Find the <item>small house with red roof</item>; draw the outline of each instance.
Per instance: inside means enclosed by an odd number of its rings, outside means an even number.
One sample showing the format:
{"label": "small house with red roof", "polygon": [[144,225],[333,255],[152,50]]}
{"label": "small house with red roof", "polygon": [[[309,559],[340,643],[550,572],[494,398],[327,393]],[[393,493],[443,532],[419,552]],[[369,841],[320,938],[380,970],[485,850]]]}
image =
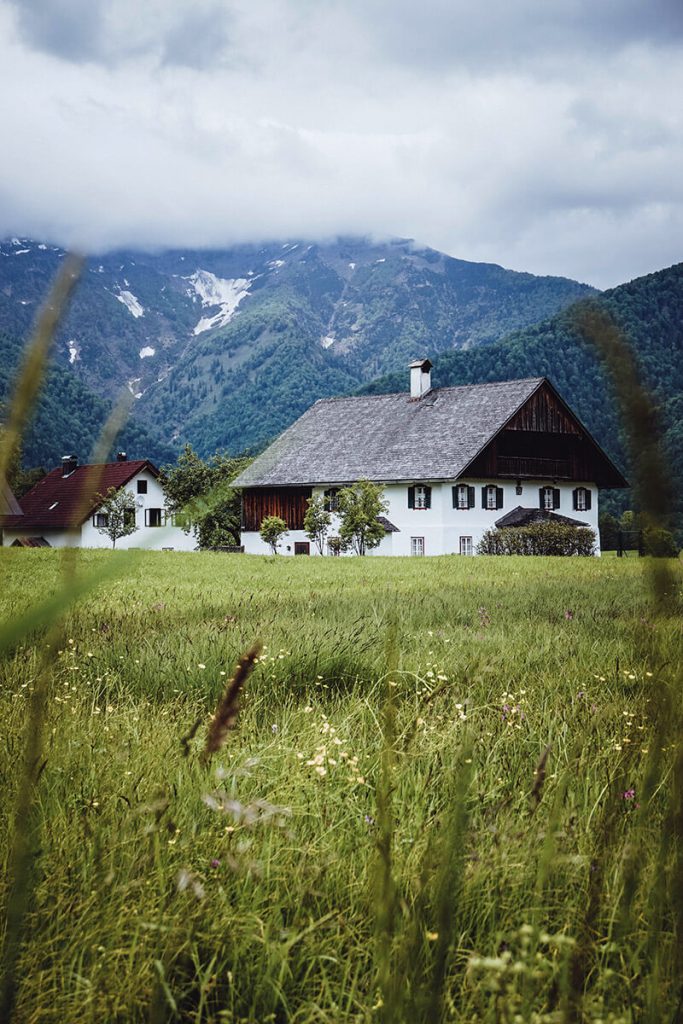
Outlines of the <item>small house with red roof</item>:
{"label": "small house with red roof", "polygon": [[196,540],[192,532],[185,532],[173,516],[167,512],[158,468],[148,460],[129,460],[122,451],[115,462],[99,464],[80,465],[74,455],[63,457],[61,466],[48,473],[8,511],[0,516],[3,546],[42,547],[58,547],[71,546],[93,548],[112,547],[111,539],[101,530],[107,526],[106,512],[101,511],[102,499],[111,489],[128,491],[135,500],[135,532],[117,540],[117,548],[138,548],[184,550],[195,550]]}

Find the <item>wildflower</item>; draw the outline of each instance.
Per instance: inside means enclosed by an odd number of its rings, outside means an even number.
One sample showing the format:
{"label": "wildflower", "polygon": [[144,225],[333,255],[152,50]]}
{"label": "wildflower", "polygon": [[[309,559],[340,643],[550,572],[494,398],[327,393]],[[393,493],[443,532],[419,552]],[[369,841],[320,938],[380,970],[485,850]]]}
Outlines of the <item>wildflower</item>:
{"label": "wildflower", "polygon": [[428,941],[432,942],[437,941],[439,937],[439,933],[435,931],[426,931],[425,936]]}
{"label": "wildflower", "polygon": [[631,788],[624,791],[621,795],[621,799],[628,801],[635,799],[635,788]]}
{"label": "wildflower", "polygon": [[219,867],[221,863],[221,861],[217,858],[213,858],[210,863],[211,868],[215,869]]}
{"label": "wildflower", "polygon": [[375,820],[371,815],[367,814],[364,817],[364,822],[369,826],[374,826],[375,824]]}
{"label": "wildflower", "polygon": [[197,667],[201,670],[204,670],[206,667],[207,666],[203,663],[198,663]]}
{"label": "wildflower", "polygon": [[572,610],[567,609],[564,613],[564,618],[569,621],[573,620],[574,616],[574,614]]}
{"label": "wildflower", "polygon": [[275,734],[278,732],[278,727],[275,723],[271,725],[271,731],[274,735]]}

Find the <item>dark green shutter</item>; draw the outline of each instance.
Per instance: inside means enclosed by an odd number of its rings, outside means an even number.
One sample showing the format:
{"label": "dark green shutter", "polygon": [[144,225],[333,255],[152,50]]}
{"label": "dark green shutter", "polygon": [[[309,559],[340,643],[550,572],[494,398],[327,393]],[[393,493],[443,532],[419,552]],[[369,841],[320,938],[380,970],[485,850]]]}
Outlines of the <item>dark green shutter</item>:
{"label": "dark green shutter", "polygon": [[468,486],[468,508],[474,508],[476,503],[475,486]]}
{"label": "dark green shutter", "polygon": [[482,490],[482,508],[485,509],[487,508],[487,487],[483,485]]}
{"label": "dark green shutter", "polygon": [[560,488],[553,488],[553,508],[556,509],[560,507]]}
{"label": "dark green shutter", "polygon": [[586,510],[591,510],[592,502],[592,493],[590,489],[585,489],[585,506]]}
{"label": "dark green shutter", "polygon": [[408,508],[414,509],[415,505],[415,487],[408,487]]}
{"label": "dark green shutter", "polygon": [[430,510],[431,506],[431,490],[432,490],[430,486],[425,486],[425,508]]}
{"label": "dark green shutter", "polygon": [[504,497],[504,491],[502,487],[496,487],[496,509],[503,509]]}
{"label": "dark green shutter", "polygon": [[452,486],[452,504],[453,508],[458,508],[457,493],[457,486]]}
{"label": "dark green shutter", "polygon": [[545,488],[541,487],[539,490],[539,508],[544,510],[545,505],[544,500],[544,496]]}
{"label": "dark green shutter", "polygon": [[573,510],[578,510],[578,493],[579,489],[575,488],[572,493],[573,505]]}

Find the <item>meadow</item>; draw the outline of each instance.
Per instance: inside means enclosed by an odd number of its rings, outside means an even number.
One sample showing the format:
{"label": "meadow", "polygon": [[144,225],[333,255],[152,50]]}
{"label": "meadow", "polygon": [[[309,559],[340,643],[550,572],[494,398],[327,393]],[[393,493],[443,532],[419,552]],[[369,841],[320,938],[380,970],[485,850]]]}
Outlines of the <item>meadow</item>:
{"label": "meadow", "polygon": [[[33,814],[18,820],[28,853],[27,910],[13,917],[21,931],[13,1019],[22,1022],[371,1022],[656,1022],[681,1020],[683,885],[681,743],[682,566],[671,562],[666,594],[656,597],[649,560],[576,558],[294,559],[210,554],[80,552],[72,576],[121,568],[63,612],[61,622],[10,639],[0,666],[0,921],[9,909],[15,809],[28,737],[36,799]],[[58,551],[0,551],[0,618],[17,623],[32,605],[59,593],[64,568]],[[262,650],[242,693],[238,718],[219,751],[203,757],[208,723],[240,656],[258,641]]]}

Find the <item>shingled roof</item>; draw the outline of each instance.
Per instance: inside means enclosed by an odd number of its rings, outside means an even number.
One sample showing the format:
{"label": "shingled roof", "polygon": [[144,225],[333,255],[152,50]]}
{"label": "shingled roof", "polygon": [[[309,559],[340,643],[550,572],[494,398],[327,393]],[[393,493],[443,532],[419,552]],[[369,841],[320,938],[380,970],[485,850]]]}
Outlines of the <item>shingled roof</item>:
{"label": "shingled roof", "polygon": [[61,468],[54,469],[41,479],[20,501],[21,515],[0,515],[0,524],[6,528],[19,527],[23,530],[41,528],[69,529],[79,527],[93,513],[100,503],[96,494],[106,494],[110,488],[120,489],[144,469],[156,476],[160,475],[158,470],[148,459],[79,466],[65,477]]}
{"label": "shingled roof", "polygon": [[496,528],[528,526],[538,523],[549,522],[562,525],[568,525],[576,527],[589,527],[588,523],[574,519],[552,511],[538,508],[526,508],[518,506],[495,522]]}
{"label": "shingled roof", "polygon": [[489,441],[544,382],[544,377],[430,390],[422,399],[413,400],[405,393],[319,400],[233,481],[236,487],[288,486],[318,484],[341,484],[366,479],[378,482],[425,480],[435,481],[456,479]]}

